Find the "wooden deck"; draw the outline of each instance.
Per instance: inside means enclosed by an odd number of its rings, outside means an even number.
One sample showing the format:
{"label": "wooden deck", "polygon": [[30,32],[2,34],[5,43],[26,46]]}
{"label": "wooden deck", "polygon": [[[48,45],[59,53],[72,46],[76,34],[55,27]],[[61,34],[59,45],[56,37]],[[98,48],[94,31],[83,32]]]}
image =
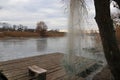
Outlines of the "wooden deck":
{"label": "wooden deck", "polygon": [[[28,66],[35,65],[36,65],[47,70],[47,80],[65,80],[66,76],[67,76],[65,71],[63,67],[61,65],[61,60],[63,56],[63,54],[59,53],[55,53],[51,54],[43,55],[32,57],[20,59],[7,61],[1,62],[0,63],[0,70],[3,70],[3,72],[8,79],[9,80],[28,80],[31,78],[28,75]],[[77,79],[79,78],[75,79],[76,80],[85,80],[82,78]],[[93,65],[92,63],[91,65]]]}

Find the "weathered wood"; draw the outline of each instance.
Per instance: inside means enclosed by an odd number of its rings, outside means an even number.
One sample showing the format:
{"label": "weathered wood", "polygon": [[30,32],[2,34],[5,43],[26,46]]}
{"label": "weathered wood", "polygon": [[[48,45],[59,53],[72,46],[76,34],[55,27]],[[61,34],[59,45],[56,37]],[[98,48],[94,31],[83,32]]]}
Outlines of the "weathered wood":
{"label": "weathered wood", "polygon": [[[67,75],[62,65],[61,66],[61,61],[63,57],[63,54],[59,53],[56,53],[52,54],[42,55],[38,56],[25,58],[21,59],[13,60],[8,61],[0,62],[0,70],[3,70],[4,75],[9,79],[7,80],[27,80],[31,79],[29,75],[28,68],[29,67],[27,66],[36,65],[46,70],[47,70],[46,79],[47,80],[65,80],[66,77],[67,79]],[[85,64],[88,64],[86,68],[88,68],[95,64],[95,61],[91,60],[88,60],[89,62]],[[76,57],[75,62],[73,63],[77,64],[78,62],[82,62],[82,60],[86,59],[82,57]],[[77,80],[83,80],[83,78],[81,77],[79,78],[75,79]],[[84,71],[84,70],[85,69],[81,70]]]}
{"label": "weathered wood", "polygon": [[33,65],[28,67],[29,73],[29,77],[30,75],[31,79],[35,79],[34,78],[38,80],[46,80],[46,72],[48,71],[35,65]]}

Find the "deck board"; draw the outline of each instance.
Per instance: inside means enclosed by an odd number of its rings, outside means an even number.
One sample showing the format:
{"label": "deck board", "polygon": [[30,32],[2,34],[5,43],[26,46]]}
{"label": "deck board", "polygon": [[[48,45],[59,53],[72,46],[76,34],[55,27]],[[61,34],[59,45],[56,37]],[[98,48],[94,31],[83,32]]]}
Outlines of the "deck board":
{"label": "deck board", "polygon": [[[37,56],[25,58],[13,60],[0,62],[0,70],[3,70],[3,72],[8,79],[9,80],[28,80],[31,78],[28,75],[28,66],[35,65],[36,65],[47,70],[48,71],[47,74],[47,80],[65,80],[64,77],[65,79],[67,75],[62,65],[61,64],[61,59],[63,58],[63,54],[59,53],[52,53],[54,54],[50,54]],[[81,76],[79,79],[75,79],[78,80],[83,80],[83,79]],[[92,64],[90,63],[87,64],[91,64],[91,67],[94,63],[94,61]]]}

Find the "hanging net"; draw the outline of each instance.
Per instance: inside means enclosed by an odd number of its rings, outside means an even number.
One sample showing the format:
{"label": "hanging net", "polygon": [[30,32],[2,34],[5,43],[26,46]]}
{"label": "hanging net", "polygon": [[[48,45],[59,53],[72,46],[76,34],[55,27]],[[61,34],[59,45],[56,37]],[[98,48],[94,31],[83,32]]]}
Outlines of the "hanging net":
{"label": "hanging net", "polygon": [[[97,34],[97,38],[95,35],[94,37],[87,33],[86,30],[85,26],[87,26],[87,16],[88,12],[87,11],[86,4],[85,0],[69,0],[69,1],[67,0],[68,5],[69,17],[68,28],[69,26],[68,31],[68,35],[67,35],[68,37],[67,52],[64,57],[63,61],[63,65],[66,71],[69,75],[69,76],[73,76],[80,75],[80,76],[84,74],[84,70],[88,69],[88,67],[92,66],[90,65],[95,63],[96,62],[92,59],[98,58],[99,57],[90,56],[92,55],[97,52],[97,51],[102,50],[101,45],[102,44],[95,44],[95,40],[93,43],[93,40],[97,39],[100,39]],[[89,59],[89,60],[85,58],[83,57],[88,57]],[[97,41],[99,40],[96,40]],[[93,54],[90,54],[91,53]]]}

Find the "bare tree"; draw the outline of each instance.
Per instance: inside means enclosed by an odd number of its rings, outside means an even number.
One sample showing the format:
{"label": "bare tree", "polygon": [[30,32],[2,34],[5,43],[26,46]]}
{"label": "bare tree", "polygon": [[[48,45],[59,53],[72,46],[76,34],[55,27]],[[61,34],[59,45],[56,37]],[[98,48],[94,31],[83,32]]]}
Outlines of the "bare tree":
{"label": "bare tree", "polygon": [[2,23],[3,26],[2,27],[3,31],[9,31],[10,25],[11,24],[6,23]]}
{"label": "bare tree", "polygon": [[36,31],[39,33],[40,33],[40,35],[44,37],[46,33],[47,29],[47,24],[46,26],[45,22],[41,21],[37,23]]}

